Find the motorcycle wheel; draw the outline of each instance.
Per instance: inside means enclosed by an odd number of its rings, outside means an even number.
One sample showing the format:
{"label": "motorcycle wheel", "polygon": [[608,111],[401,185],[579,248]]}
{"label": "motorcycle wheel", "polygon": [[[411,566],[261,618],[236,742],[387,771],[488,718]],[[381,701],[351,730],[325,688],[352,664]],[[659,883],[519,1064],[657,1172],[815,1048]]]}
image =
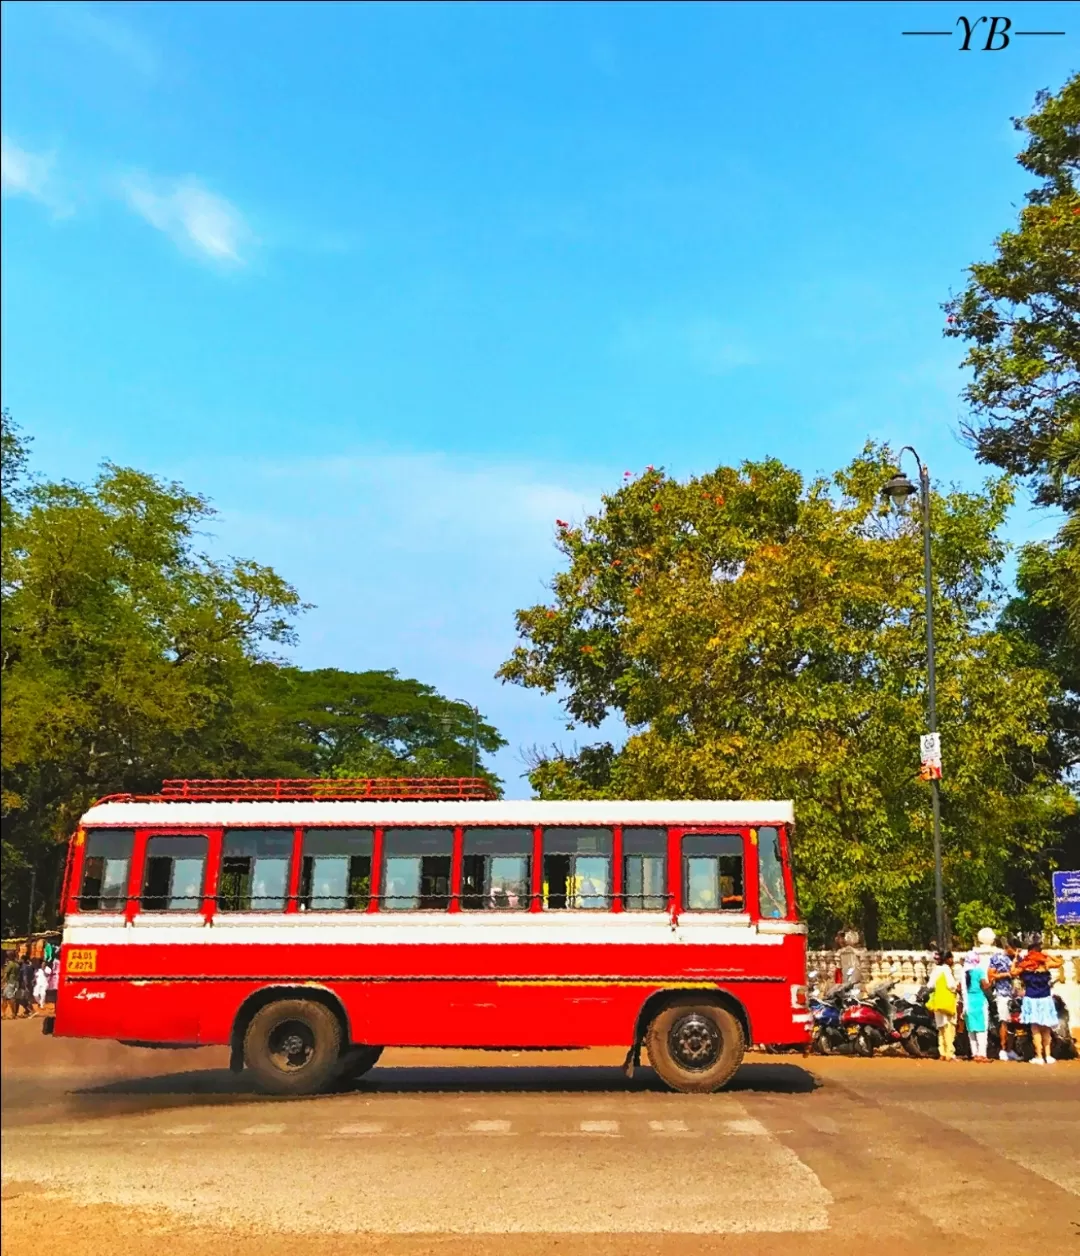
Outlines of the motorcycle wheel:
{"label": "motorcycle wheel", "polygon": [[1059,1029],[1053,1033],[1051,1043],[1051,1052],[1055,1059],[1070,1060],[1077,1058],[1077,1048],[1067,1024],[1059,1023]]}
{"label": "motorcycle wheel", "polygon": [[856,1036],[852,1045],[853,1053],[858,1056],[864,1058],[869,1058],[873,1056],[874,1052],[874,1046],[865,1030],[861,1030]]}
{"label": "motorcycle wheel", "polygon": [[938,1054],[937,1034],[924,1025],[915,1028],[909,1036],[904,1039],[904,1049],[914,1058],[921,1059],[936,1058]]}
{"label": "motorcycle wheel", "polygon": [[831,1055],[833,1052],[833,1046],[831,1038],[826,1031],[816,1030],[812,1042],[812,1049],[814,1053],[825,1055]]}

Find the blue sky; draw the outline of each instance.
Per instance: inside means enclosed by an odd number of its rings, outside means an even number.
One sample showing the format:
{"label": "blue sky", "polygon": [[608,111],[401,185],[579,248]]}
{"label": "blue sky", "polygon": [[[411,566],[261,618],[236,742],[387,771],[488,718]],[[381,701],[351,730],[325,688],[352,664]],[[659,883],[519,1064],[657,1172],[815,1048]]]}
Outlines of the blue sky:
{"label": "blue sky", "polygon": [[[86,479],[105,457],[178,479],[212,497],[220,511],[213,547],[273,564],[317,607],[303,619],[297,660],[305,666],[394,667],[478,704],[511,741],[495,765],[519,797],[522,745],[590,740],[590,730],[568,733],[556,700],[498,684],[492,674],[514,643],[513,610],[541,599],[556,563],[554,518],[580,517],[629,470],[657,463],[680,475],[771,453],[810,473],[845,463],[868,437],[915,444],[938,477],[974,486],[983,475],[958,440],[961,350],[943,337],[940,304],[1013,217],[1028,184],[1008,119],[1076,70],[1076,11],[1065,4],[1013,4],[1015,28],[1066,29],[1068,37],[1018,39],[1002,53],[958,53],[957,39],[902,38],[901,29],[951,29],[955,8],[929,4],[232,5],[3,5],[3,401],[33,437],[37,470]],[[1022,506],[1011,523],[1016,538],[1047,533],[1048,522]]]}

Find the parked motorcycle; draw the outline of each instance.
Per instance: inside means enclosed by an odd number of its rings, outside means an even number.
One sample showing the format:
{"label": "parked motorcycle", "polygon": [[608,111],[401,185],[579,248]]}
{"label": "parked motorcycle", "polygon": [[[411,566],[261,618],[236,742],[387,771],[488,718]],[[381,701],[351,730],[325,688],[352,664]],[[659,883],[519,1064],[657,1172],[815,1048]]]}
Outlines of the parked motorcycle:
{"label": "parked motorcycle", "polygon": [[896,999],[894,1015],[894,1023],[905,1051],[914,1058],[937,1058],[939,1053],[937,1029],[934,1014],[926,1005],[930,995],[929,987],[924,986],[913,996]]}
{"label": "parked motorcycle", "polygon": [[903,1040],[894,1022],[894,1009],[891,992],[897,984],[897,978],[879,984],[866,993],[865,997],[846,1007],[841,1014],[841,1024],[854,1054],[870,1058],[880,1048]]}
{"label": "parked motorcycle", "polygon": [[813,1017],[812,1051],[826,1055],[848,1047],[848,1036],[841,1020],[844,1008],[852,999],[853,982],[849,982],[842,985],[835,985],[822,995],[812,995],[809,1006]]}
{"label": "parked motorcycle", "polygon": [[[1030,1027],[1021,1022],[1022,998],[1013,996],[1010,1000],[1010,1019],[1007,1035],[1008,1048],[1025,1061],[1031,1060],[1035,1054]],[[1077,1049],[1072,1035],[1068,1009],[1062,998],[1055,993],[1053,997],[1058,1016],[1058,1022],[1051,1032],[1051,1052],[1054,1058],[1061,1060],[1076,1059]],[[999,1051],[999,1024],[996,1009],[992,1000],[989,1027],[991,1050]]]}

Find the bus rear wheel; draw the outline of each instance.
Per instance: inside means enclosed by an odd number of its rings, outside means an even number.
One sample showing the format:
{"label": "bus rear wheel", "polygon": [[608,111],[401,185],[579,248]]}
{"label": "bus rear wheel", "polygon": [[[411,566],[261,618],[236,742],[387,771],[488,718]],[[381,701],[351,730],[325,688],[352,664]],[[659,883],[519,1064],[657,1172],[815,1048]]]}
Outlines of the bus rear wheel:
{"label": "bus rear wheel", "polygon": [[675,1004],[662,1009],[649,1025],[645,1040],[650,1061],[658,1076],[672,1089],[686,1093],[708,1093],[718,1090],[728,1082],[741,1063],[745,1049],[745,1039],[739,1020],[723,1007],[709,1004]]}
{"label": "bus rear wheel", "polygon": [[342,1034],[340,1023],[332,1011],[323,1004],[308,999],[283,999],[264,1006],[252,1018],[244,1037],[244,1060],[262,1090],[268,1093],[300,1095],[315,1093],[326,1088],[333,1079],[339,1066]]}

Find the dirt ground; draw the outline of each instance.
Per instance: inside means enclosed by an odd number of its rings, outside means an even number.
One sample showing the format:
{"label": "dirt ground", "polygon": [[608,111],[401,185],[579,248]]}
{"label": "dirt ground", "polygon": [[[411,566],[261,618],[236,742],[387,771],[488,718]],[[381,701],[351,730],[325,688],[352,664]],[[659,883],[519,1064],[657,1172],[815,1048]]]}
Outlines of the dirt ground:
{"label": "dirt ground", "polygon": [[1052,1066],[749,1056],[728,1092],[704,1097],[667,1094],[647,1067],[627,1082],[617,1052],[521,1053],[388,1051],[372,1074],[340,1093],[299,1100],[269,1099],[228,1071],[223,1051],[157,1052],[40,1037],[40,1023],[4,1023],[1,1035],[4,1256],[37,1256],[43,1243],[69,1254],[201,1256],[227,1248],[233,1256],[338,1256],[346,1252],[488,1256],[717,1252],[777,1256],[834,1251],[837,1244],[985,1254],[986,1250],[1080,1249],[1080,1064]]}

